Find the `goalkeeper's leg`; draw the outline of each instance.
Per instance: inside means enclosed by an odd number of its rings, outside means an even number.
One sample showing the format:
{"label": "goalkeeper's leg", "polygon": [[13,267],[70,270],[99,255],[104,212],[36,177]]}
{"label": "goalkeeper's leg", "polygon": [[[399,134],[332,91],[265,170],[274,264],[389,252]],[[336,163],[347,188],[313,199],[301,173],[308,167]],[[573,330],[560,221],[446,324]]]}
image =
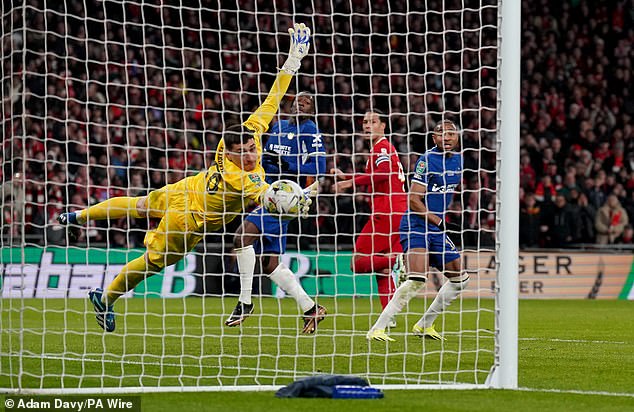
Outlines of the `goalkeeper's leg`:
{"label": "goalkeeper's leg", "polygon": [[71,213],[68,213],[68,223],[72,223],[81,225],[85,223],[89,220],[96,220],[115,219],[129,216],[133,218],[146,217],[146,203],[147,199],[144,195],[143,197],[116,197],[99,203],[86,209]]}
{"label": "goalkeeper's leg", "polygon": [[77,240],[79,233],[79,229],[78,225],[83,225],[89,220],[97,220],[114,219],[125,217],[139,218],[149,216],[153,218],[162,218],[168,209],[168,204],[172,203],[177,206],[183,203],[185,188],[185,179],[176,183],[151,192],[148,196],[138,197],[116,197],[99,203],[86,209],[73,212],[62,213],[57,218],[59,223],[67,226],[70,240]]}
{"label": "goalkeeper's leg", "polygon": [[146,259],[147,253],[129,262],[123,267],[121,271],[104,291],[100,287],[89,292],[89,300],[93,305],[96,315],[97,323],[107,332],[111,332],[115,330],[115,321],[114,304],[117,299],[135,287],[148,276],[159,272],[162,268],[150,262]]}
{"label": "goalkeeper's leg", "polygon": [[105,305],[112,305],[123,295],[133,289],[147,277],[158,273],[162,270],[164,266],[161,261],[159,264],[148,262],[147,253],[129,262],[123,267],[121,271],[104,291],[102,300]]}
{"label": "goalkeeper's leg", "polygon": [[116,197],[97,204],[86,209],[73,212],[68,212],[62,213],[57,217],[57,221],[61,224],[67,226],[68,235],[70,240],[75,241],[79,238],[80,230],[78,226],[84,224],[89,220],[101,220],[113,218],[119,218],[129,216],[133,218],[145,217],[146,213],[146,197]]}
{"label": "goalkeeper's leg", "polygon": [[133,289],[147,277],[158,273],[165,267],[173,264],[182,259],[186,252],[194,248],[197,243],[202,239],[203,234],[195,229],[195,223],[190,213],[175,210],[167,214],[160,222],[157,228],[147,233],[145,241],[148,250],[145,254],[134,259],[126,264],[121,271],[104,291],[97,289],[90,291],[89,298],[94,307],[98,324],[108,332],[115,330],[115,317],[113,307],[116,300]]}

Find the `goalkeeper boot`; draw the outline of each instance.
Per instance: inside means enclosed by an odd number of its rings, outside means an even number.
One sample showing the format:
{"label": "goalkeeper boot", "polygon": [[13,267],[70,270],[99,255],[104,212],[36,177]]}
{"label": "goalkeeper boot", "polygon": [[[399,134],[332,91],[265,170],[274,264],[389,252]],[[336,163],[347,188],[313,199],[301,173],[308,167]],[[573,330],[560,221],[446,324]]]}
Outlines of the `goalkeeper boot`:
{"label": "goalkeeper boot", "polygon": [[100,287],[92,290],[88,293],[89,300],[92,304],[96,313],[96,319],[98,324],[107,332],[113,332],[115,329],[115,316],[113,308],[113,305],[107,305],[102,302],[103,291]]}
{"label": "goalkeeper boot", "polygon": [[62,213],[57,217],[57,221],[63,226],[65,226],[67,231],[69,240],[74,242],[78,240],[80,234],[80,230],[78,226],[76,214],[73,212],[68,213]]}
{"label": "goalkeeper boot", "polygon": [[380,341],[387,342],[394,342],[395,340],[387,335],[384,329],[372,329],[367,333],[366,338],[368,340]]}
{"label": "goalkeeper boot", "polygon": [[413,334],[418,337],[441,341],[446,339],[436,331],[433,324],[429,327],[424,328],[419,326],[418,324],[415,324],[412,329]]}
{"label": "goalkeeper boot", "polygon": [[319,323],[324,320],[325,316],[327,313],[325,307],[315,304],[312,308],[305,312],[303,317],[304,323],[302,333],[309,334],[313,334],[316,330]]}
{"label": "goalkeeper boot", "polygon": [[404,258],[404,254],[400,253],[397,257],[392,269],[391,274],[395,284],[397,288],[403,283],[407,280],[407,274],[405,266]]}
{"label": "goalkeeper boot", "polygon": [[245,304],[239,301],[231,314],[225,322],[225,325],[231,327],[237,326],[244,322],[244,321],[249,315],[253,313],[254,309],[254,304]]}

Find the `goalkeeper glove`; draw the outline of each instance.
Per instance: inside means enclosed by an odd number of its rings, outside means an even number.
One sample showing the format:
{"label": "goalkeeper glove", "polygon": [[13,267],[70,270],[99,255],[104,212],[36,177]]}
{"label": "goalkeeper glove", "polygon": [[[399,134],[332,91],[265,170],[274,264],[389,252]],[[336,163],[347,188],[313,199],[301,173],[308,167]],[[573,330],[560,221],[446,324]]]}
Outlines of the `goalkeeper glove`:
{"label": "goalkeeper glove", "polygon": [[303,23],[299,24],[295,23],[293,28],[288,29],[291,38],[290,43],[289,55],[282,68],[287,74],[295,74],[301,65],[301,59],[306,56],[310,47],[310,38],[311,30]]}
{"label": "goalkeeper glove", "polygon": [[318,193],[319,187],[319,183],[320,182],[316,181],[304,189],[304,195],[309,197],[315,197]]}
{"label": "goalkeeper glove", "polygon": [[307,187],[303,190],[304,196],[300,208],[300,216],[303,218],[307,218],[309,213],[310,206],[312,205],[312,198],[318,194],[319,184],[317,180],[314,183]]}

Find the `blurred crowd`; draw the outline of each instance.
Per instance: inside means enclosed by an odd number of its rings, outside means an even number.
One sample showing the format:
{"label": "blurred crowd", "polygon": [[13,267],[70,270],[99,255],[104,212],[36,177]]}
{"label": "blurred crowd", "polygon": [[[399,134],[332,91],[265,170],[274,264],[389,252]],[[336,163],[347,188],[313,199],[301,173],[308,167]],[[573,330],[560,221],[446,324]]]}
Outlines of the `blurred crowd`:
{"label": "blurred crowd", "polygon": [[[237,2],[221,9],[200,9],[198,1],[184,0],[176,7],[162,1],[124,2],[87,1],[56,4],[35,0],[24,11],[4,14],[3,29],[13,34],[3,37],[3,132],[6,136],[0,156],[3,199],[21,196],[21,202],[3,201],[3,230],[12,234],[25,233],[50,244],[60,237],[49,228],[60,211],[79,209],[116,195],[138,196],[208,167],[224,126],[244,120],[261,102],[285,56],[288,43],[286,29],[293,20],[305,21],[315,29],[313,52],[305,61],[291,89],[314,92],[317,103],[316,119],[328,151],[328,165],[352,173],[364,170],[368,146],[361,136],[361,116],[372,107],[390,114],[389,135],[410,174],[420,153],[432,147],[429,131],[443,117],[451,118],[463,128],[461,143],[465,159],[465,180],[447,218],[464,229],[457,240],[466,247],[492,246],[495,223],[497,1],[481,0],[479,8],[463,8],[462,1],[418,0],[407,2],[341,0]],[[631,243],[634,194],[631,84],[633,28],[631,1],[604,2],[590,11],[589,2],[574,1],[557,4],[545,0],[523,3],[522,75],[521,242],[523,247],[564,247],[582,243]],[[332,177],[324,178],[315,216],[301,223],[301,235],[294,242],[334,246],[351,244],[370,213],[367,190],[336,197],[331,194]],[[141,245],[148,221],[98,222],[85,233],[86,241],[124,247]],[[288,112],[289,96],[281,111]]]}
{"label": "blurred crowd", "polygon": [[522,43],[521,162],[520,178],[521,190],[520,244],[524,247],[568,247],[578,244],[632,244],[634,215],[634,101],[632,97],[632,58],[634,54],[634,1],[597,2],[539,2],[523,3]]}

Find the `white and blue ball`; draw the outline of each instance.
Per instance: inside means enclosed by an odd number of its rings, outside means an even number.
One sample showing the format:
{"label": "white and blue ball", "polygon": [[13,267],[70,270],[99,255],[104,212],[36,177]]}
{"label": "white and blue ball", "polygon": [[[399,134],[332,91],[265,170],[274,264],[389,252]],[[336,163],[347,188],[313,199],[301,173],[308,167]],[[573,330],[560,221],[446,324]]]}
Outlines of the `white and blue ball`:
{"label": "white and blue ball", "polygon": [[290,180],[279,180],[272,183],[263,196],[262,206],[271,214],[291,216],[296,216],[299,214],[301,206],[301,202],[304,196],[303,189],[296,183]]}

